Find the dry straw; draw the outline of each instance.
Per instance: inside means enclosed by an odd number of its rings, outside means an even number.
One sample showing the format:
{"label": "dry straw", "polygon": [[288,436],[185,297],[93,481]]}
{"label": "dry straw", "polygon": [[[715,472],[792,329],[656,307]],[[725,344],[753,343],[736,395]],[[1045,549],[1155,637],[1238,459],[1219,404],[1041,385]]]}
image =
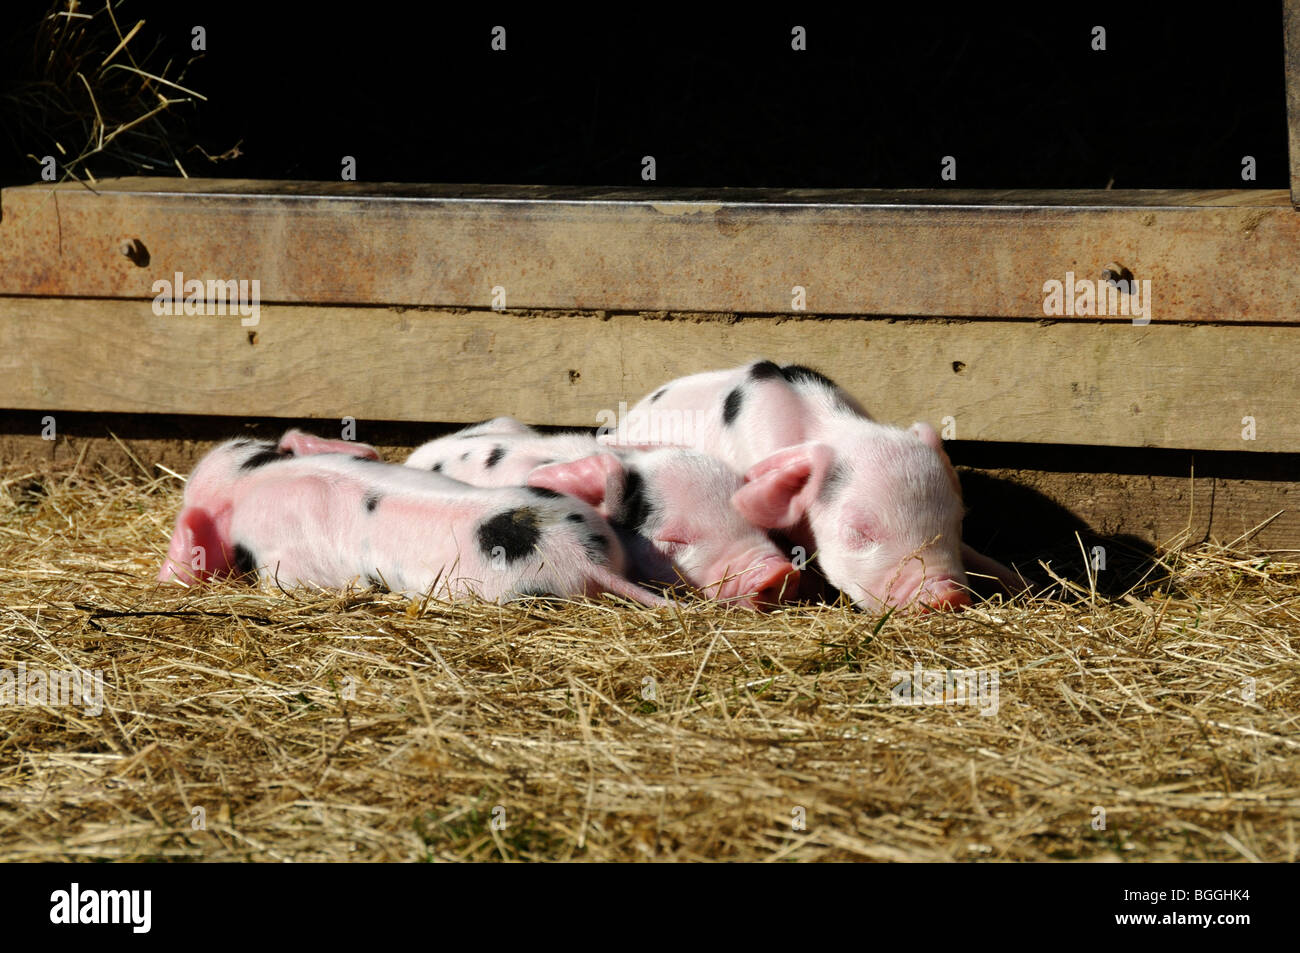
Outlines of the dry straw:
{"label": "dry straw", "polygon": [[166,50],[190,51],[188,37],[170,38],[166,45],[143,20],[134,16],[129,0],[57,0],[38,22],[11,31],[0,54],[10,59],[13,83],[0,91],[0,109],[10,117],[7,148],[39,165],[47,154],[56,160],[59,181],[70,178],[93,185],[97,174],[187,174],[181,157],[193,149],[211,160],[234,157],[237,148],[221,156],[209,156],[194,144],[187,128],[187,108],[206,98],[185,84],[185,71],[201,53],[182,59]]}
{"label": "dry straw", "polygon": [[[0,670],[101,670],[105,680],[103,713],[76,706],[7,706],[0,731],[0,860],[120,859],[251,860],[1296,860],[1300,814],[1299,565],[1293,559],[1241,555],[1210,545],[1167,555],[1142,587],[1117,600],[1064,580],[1039,597],[982,604],[964,613],[883,619],[833,607],[797,607],[766,616],[693,604],[656,611],[609,602],[413,606],[393,595],[259,592],[232,584],[196,592],[153,582],[179,500],[179,481],[82,465],[0,472]],[[966,705],[890,705],[894,671],[923,669],[998,672],[997,714]]]}

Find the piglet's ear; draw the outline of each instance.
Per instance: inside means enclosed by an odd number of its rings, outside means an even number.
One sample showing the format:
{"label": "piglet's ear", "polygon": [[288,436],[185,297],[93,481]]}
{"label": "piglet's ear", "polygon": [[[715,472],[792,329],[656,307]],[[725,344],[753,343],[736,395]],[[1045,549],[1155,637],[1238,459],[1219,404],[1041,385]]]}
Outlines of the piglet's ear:
{"label": "piglet's ear", "polygon": [[615,454],[603,453],[568,462],[549,464],[536,468],[529,475],[527,485],[551,490],[579,498],[596,508],[604,515],[617,506],[622,494],[625,471],[621,461]]}
{"label": "piglet's ear", "polygon": [[941,439],[935,430],[927,423],[917,421],[911,426],[910,431],[929,446],[936,450],[942,450],[942,443]]}
{"label": "piglet's ear", "polygon": [[833,460],[833,450],[824,444],[809,443],[779,451],[752,467],[745,475],[745,485],[732,496],[732,506],[752,525],[765,529],[788,528],[798,523],[820,491]]}
{"label": "piglet's ear", "polygon": [[945,468],[954,490],[960,498],[961,495],[960,482],[948,456],[944,450],[941,438],[929,424],[922,422],[916,422],[911,426],[910,431],[938,453]]}
{"label": "piglet's ear", "polygon": [[291,429],[284,434],[278,445],[279,451],[299,456],[322,454],[343,454],[365,459],[378,460],[379,455],[375,448],[367,444],[351,441],[324,439],[297,429]]}
{"label": "piglet's ear", "polygon": [[158,577],[159,581],[166,582],[176,579],[187,584],[200,583],[214,575],[225,575],[229,567],[229,558],[212,519],[206,510],[196,507],[186,507],[179,514],[166,558]]}

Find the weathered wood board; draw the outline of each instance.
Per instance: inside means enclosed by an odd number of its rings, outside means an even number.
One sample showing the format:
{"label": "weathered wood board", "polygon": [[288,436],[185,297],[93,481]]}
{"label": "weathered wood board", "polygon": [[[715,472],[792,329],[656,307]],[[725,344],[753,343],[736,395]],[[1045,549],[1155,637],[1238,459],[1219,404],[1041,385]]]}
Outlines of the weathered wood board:
{"label": "weathered wood board", "polygon": [[1098,281],[1112,264],[1147,288],[1151,321],[1295,322],[1300,298],[1300,220],[1285,189],[1224,192],[1096,191],[1092,192],[612,190],[149,179],[101,181],[93,192],[81,185],[15,187],[0,193],[0,295],[152,298],[156,280],[258,280],[264,302],[526,308],[964,317],[1043,318],[1048,281]]}
{"label": "weathered wood board", "polygon": [[675,376],[765,357],[818,367],[858,395],[878,418],[892,422],[930,421],[952,440],[1300,452],[1300,415],[1296,412],[1300,362],[1300,327],[904,320],[541,313],[263,305],[257,327],[243,327],[238,316],[158,317],[149,302],[0,297],[0,408],[24,409],[463,422],[507,413],[537,424],[591,426]]}

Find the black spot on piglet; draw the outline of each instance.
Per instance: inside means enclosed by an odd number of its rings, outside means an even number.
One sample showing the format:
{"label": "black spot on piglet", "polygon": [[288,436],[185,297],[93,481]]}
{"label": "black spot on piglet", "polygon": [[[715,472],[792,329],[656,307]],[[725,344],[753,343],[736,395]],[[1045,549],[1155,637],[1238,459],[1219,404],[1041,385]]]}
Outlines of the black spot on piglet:
{"label": "black spot on piglet", "polygon": [[543,487],[537,487],[531,486],[527,488],[530,493],[537,498],[552,499],[560,497],[562,494],[549,488]]}
{"label": "black spot on piglet", "polygon": [[667,388],[666,387],[660,389],[653,394],[650,399],[651,403],[658,401],[666,392]]}
{"label": "black spot on piglet", "polygon": [[654,508],[646,492],[645,482],[639,471],[629,468],[623,490],[622,508],[619,519],[622,524],[635,532],[640,532],[646,525]]}
{"label": "black spot on piglet", "polygon": [[367,495],[364,501],[365,508],[369,512],[374,512],[378,505],[381,498],[379,494],[376,493],[372,493]]}
{"label": "black spot on piglet", "polygon": [[234,570],[237,577],[257,574],[258,561],[252,551],[240,543],[236,543],[234,549]]}
{"label": "black spot on piglet", "polygon": [[250,471],[261,467],[267,464],[293,456],[290,451],[282,451],[269,444],[265,444],[262,448],[244,460],[240,467],[241,471]]}
{"label": "black spot on piglet", "polygon": [[781,369],[773,362],[769,360],[763,360],[752,366],[750,370],[750,378],[756,380],[761,380],[770,379],[783,376]]}
{"label": "black spot on piglet", "polygon": [[540,539],[538,512],[529,507],[519,507],[495,515],[484,521],[478,528],[477,535],[480,549],[486,557],[492,558],[497,547],[501,547],[508,561],[515,561],[531,553]]}
{"label": "black spot on piglet", "polygon": [[742,388],[738,386],[727,395],[724,401],[723,410],[723,423],[729,426],[733,424],[740,411],[743,398]]}
{"label": "black spot on piglet", "polygon": [[443,462],[439,461],[430,468],[432,472],[441,472],[443,466]]}
{"label": "black spot on piglet", "polygon": [[506,454],[506,449],[502,446],[498,445],[493,447],[485,462],[486,467],[490,469],[496,466]]}
{"label": "black spot on piglet", "polygon": [[610,555],[610,540],[603,534],[595,530],[591,530],[583,541],[584,548],[596,563],[604,564],[608,562]]}
{"label": "black spot on piglet", "polygon": [[819,491],[819,499],[823,501],[830,501],[836,497],[849,480],[850,474],[846,465],[842,462],[836,462],[827,474]]}
{"label": "black spot on piglet", "polygon": [[780,369],[782,375],[792,384],[807,383],[814,383],[833,390],[837,385],[827,376],[813,369],[800,365],[791,364]]}

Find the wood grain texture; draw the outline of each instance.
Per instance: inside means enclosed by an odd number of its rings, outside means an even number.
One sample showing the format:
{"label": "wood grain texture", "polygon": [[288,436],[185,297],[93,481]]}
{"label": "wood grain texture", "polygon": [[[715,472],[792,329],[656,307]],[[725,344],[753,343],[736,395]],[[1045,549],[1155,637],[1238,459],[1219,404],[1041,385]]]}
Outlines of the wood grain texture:
{"label": "wood grain texture", "polygon": [[[883,421],[926,420],[960,440],[1285,452],[1300,451],[1296,382],[1300,379],[1300,329],[1292,326],[1227,326],[800,318],[468,311],[266,305],[255,328],[242,327],[238,316],[157,317],[149,302],[0,298],[0,407],[21,409],[376,419],[404,421],[471,421],[507,413],[537,424],[589,426],[676,376],[766,357],[818,367],[858,396]],[[1242,439],[1247,417],[1253,418],[1255,439]]]}
{"label": "wood grain texture", "polygon": [[806,290],[806,311],[816,314],[1043,318],[1045,282],[1068,276],[1097,282],[1111,262],[1152,288],[1152,321],[1295,322],[1300,294],[1300,222],[1284,191],[1208,192],[879,192],[631,191],[513,187],[417,186],[141,179],[105,181],[93,193],[81,186],[10,188],[0,196],[0,294],[151,299],[154,282],[181,273],[199,279],[257,279],[264,302],[489,307],[499,286],[509,308],[795,313],[794,287]]}

